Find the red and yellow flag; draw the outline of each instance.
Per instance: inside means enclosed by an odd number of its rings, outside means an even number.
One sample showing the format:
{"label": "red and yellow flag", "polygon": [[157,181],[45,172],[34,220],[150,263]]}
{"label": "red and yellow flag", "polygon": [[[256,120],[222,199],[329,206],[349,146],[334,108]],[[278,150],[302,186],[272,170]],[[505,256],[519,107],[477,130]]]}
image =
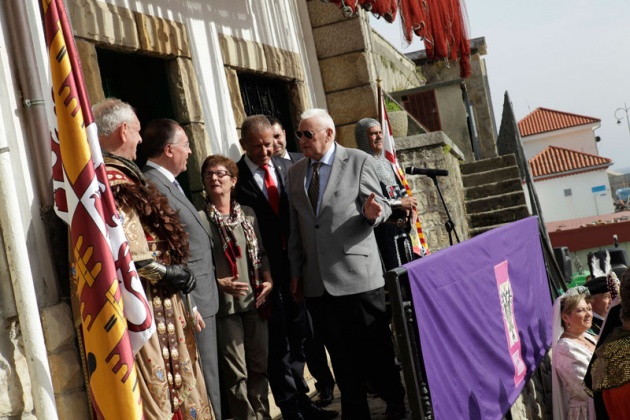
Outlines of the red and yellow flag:
{"label": "red and yellow flag", "polygon": [[149,306],[130,254],[129,247],[107,178],[91,109],[87,95],[72,33],[62,0],[42,0],[45,31],[51,69],[52,87],[56,118],[56,126],[51,132],[54,195],[56,212],[69,226],[72,250],[78,279],[77,296],[80,308],[85,356],[91,398],[97,417],[107,419],[141,419],[143,414],[134,355],[149,338],[155,329]]}
{"label": "red and yellow flag", "polygon": [[[384,102],[383,94],[379,94],[382,120],[381,125],[383,136],[383,149],[386,158],[392,165],[394,171],[409,196],[413,196],[412,191],[407,181],[403,171],[398,162],[396,156],[395,142],[393,137]],[[411,240],[414,253],[421,256],[425,256],[431,254],[427,242],[422,230],[420,221],[415,207],[411,215],[411,220],[412,228],[409,234]]]}

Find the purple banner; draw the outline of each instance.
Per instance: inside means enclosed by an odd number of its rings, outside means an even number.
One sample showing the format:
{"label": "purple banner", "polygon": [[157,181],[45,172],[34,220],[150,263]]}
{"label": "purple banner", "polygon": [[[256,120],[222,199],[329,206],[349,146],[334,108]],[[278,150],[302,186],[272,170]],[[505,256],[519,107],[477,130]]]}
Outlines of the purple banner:
{"label": "purple banner", "polygon": [[544,356],[551,343],[551,300],[539,236],[537,217],[531,217],[496,229],[406,265],[408,271],[424,361],[434,413],[437,420],[462,418],[477,419],[501,419],[519,395],[526,381]]}

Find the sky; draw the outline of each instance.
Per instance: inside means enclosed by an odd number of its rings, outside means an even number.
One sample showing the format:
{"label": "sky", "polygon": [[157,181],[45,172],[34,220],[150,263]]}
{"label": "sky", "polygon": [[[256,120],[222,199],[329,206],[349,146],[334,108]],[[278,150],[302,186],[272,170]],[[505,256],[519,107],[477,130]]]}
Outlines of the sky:
{"label": "sky", "polygon": [[[613,171],[630,172],[630,126],[626,118],[630,112],[623,109],[630,107],[630,10],[630,0],[600,0],[596,1],[574,0],[479,0],[465,2],[470,38],[485,37],[487,47],[486,64],[498,131],[500,125],[504,93],[509,93],[516,118],[520,120],[538,107],[542,107],[601,119],[601,127],[594,131],[601,139],[598,145],[600,155],[614,160]],[[408,46],[402,35],[399,16],[392,25],[381,19],[371,19],[373,27],[404,54],[425,48],[418,37]],[[620,108],[617,114],[622,123],[617,125],[616,110]]]}

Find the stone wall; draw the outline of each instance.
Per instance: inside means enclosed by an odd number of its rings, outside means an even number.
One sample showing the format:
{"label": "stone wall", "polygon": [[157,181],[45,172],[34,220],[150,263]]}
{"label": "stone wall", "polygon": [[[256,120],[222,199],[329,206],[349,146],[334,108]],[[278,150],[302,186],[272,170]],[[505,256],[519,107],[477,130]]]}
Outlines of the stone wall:
{"label": "stone wall", "polygon": [[383,78],[383,90],[387,92],[397,86],[408,88],[421,86],[424,82],[422,77],[417,74],[412,62],[397,51],[371,29],[367,13],[361,10],[358,15],[346,19],[335,4],[325,3],[320,0],[308,0],[308,7],[319,64],[329,112],[337,126],[337,140],[340,144],[350,147],[356,147],[354,128],[356,122],[365,117],[378,118],[377,77]]}
{"label": "stone wall", "polygon": [[[70,308],[66,303],[60,304],[43,309],[40,314],[52,380],[58,417],[62,419],[85,420],[91,419],[82,366],[76,344],[76,336]],[[0,337],[0,419],[8,419],[19,418],[23,420],[35,419],[29,372],[25,357],[21,330],[17,317],[4,319],[0,317],[0,330],[5,331]]]}
{"label": "stone wall", "polygon": [[[449,175],[445,177],[436,177],[459,238],[462,242],[469,238],[464,199],[464,193],[459,164],[463,159],[463,154],[442,131],[396,139],[397,154],[401,167],[413,166],[449,170]],[[421,224],[431,253],[449,246],[449,237],[444,225],[447,219],[446,214],[433,181],[429,177],[408,175],[407,179],[414,194],[417,197]],[[452,242],[456,243],[455,235]]]}
{"label": "stone wall", "polygon": [[379,34],[372,29],[371,34],[373,50],[373,55],[376,67],[377,75],[382,81],[383,90],[387,92],[392,92],[409,89],[424,85],[426,81],[422,74],[416,69],[416,65]]}
{"label": "stone wall", "polygon": [[13,317],[8,319],[0,318],[0,330],[4,333],[0,334],[0,418],[36,419],[32,413],[34,409],[31,393],[31,385],[28,368],[25,356],[21,332],[17,317]]}
{"label": "stone wall", "polygon": [[467,114],[465,106],[462,100],[462,91],[459,83],[454,83],[445,85],[435,89],[436,98],[438,106],[441,125],[441,129],[457,146],[462,152],[467,162],[475,160],[467,121]]}
{"label": "stone wall", "polygon": [[[62,419],[85,420],[91,419],[81,360],[77,349],[76,336],[70,308],[65,302],[43,309],[40,314],[50,369],[58,417]],[[8,419],[19,418],[23,420],[35,419],[29,372],[25,357],[21,330],[17,317],[4,319],[0,317],[0,329],[6,333],[0,335],[0,419]]]}
{"label": "stone wall", "polygon": [[70,306],[65,303],[61,303],[55,306],[44,309],[41,313],[42,324],[47,351],[58,415],[60,419],[86,420],[90,418],[90,414],[81,360],[78,351],[75,330],[73,324]]}
{"label": "stone wall", "polygon": [[[471,59],[472,75],[464,80],[468,93],[469,99],[474,109],[481,149],[481,158],[485,159],[497,156],[496,145],[497,130],[493,106],[491,98],[485,61],[482,56],[486,54],[485,38],[479,38],[472,40],[474,44]],[[434,61],[429,61],[425,59],[419,67],[426,78],[427,85],[440,84],[445,82],[462,80],[459,75],[460,69],[457,62],[440,60]],[[461,93],[457,101],[461,102]]]}
{"label": "stone wall", "polygon": [[485,159],[497,156],[496,144],[497,132],[496,121],[494,115],[494,108],[490,94],[490,90],[485,60],[478,53],[471,56],[472,75],[466,82],[469,98],[475,110],[475,117],[477,124],[479,138],[481,145],[481,158]]}

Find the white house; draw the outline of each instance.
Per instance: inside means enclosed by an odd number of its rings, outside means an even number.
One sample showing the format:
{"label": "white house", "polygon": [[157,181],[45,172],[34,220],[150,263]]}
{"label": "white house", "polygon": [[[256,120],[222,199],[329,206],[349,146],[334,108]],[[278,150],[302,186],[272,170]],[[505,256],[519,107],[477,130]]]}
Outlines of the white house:
{"label": "white house", "polygon": [[611,159],[553,146],[550,146],[529,160],[530,169],[541,206],[543,216],[546,222],[609,214],[614,212],[613,201],[608,181],[607,170],[613,163]]}
{"label": "white house", "polygon": [[549,146],[554,146],[573,150],[593,155],[599,155],[594,130],[600,127],[600,119],[543,108],[539,107],[518,122],[525,158],[529,160]]}
{"label": "white house", "polygon": [[[542,108],[538,108],[518,123],[525,155],[528,161],[545,222],[608,214],[614,212],[613,199],[608,180],[607,169],[613,164],[612,160],[598,155],[597,144],[593,130],[599,126],[599,119]],[[525,194],[527,198],[529,206],[529,195]]]}

